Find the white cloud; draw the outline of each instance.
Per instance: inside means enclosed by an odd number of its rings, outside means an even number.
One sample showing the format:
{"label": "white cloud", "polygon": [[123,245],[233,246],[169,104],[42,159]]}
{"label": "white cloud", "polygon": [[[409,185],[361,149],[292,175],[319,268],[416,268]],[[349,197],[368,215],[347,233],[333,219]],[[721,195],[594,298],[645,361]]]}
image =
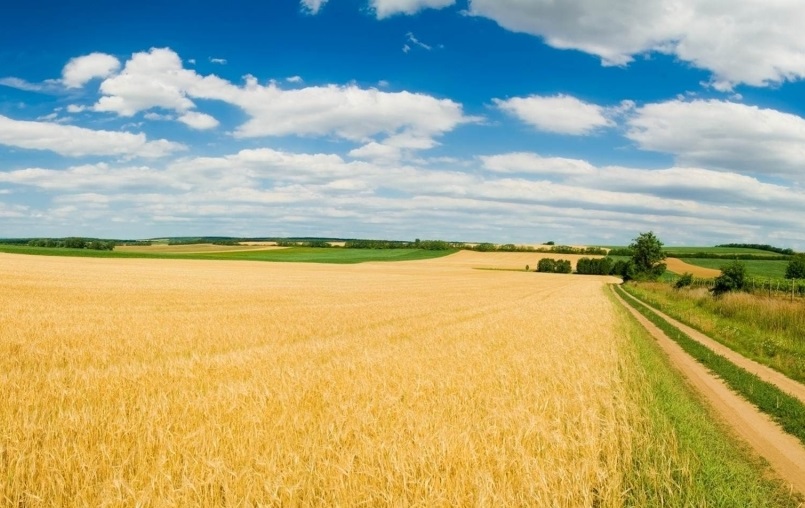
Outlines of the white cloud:
{"label": "white cloud", "polygon": [[120,63],[118,59],[113,56],[107,54],[95,52],[88,55],[74,58],[69,61],[62,70],[62,81],[67,88],[79,88],[91,80],[97,78],[105,78],[111,75],[120,68]]}
{"label": "white cloud", "polygon": [[353,85],[343,86],[332,85],[291,90],[282,90],[272,83],[265,87],[253,84],[240,91],[230,100],[245,110],[252,118],[235,131],[237,137],[249,137],[291,135],[334,136],[354,141],[368,141],[372,136],[402,133],[421,138],[430,138],[452,130],[459,125],[476,119],[464,116],[461,105],[447,99],[438,99],[428,95],[406,92],[385,92],[374,89],[363,89]]}
{"label": "white cloud", "polygon": [[454,4],[456,0],[371,0],[370,5],[375,12],[378,19],[383,19],[398,14],[405,14],[410,15],[427,8],[431,8],[440,9]]}
{"label": "white cloud", "polygon": [[194,111],[190,111],[178,117],[178,120],[183,123],[194,129],[203,130],[211,129],[217,127],[220,123],[213,117],[206,114]]}
{"label": "white cloud", "polygon": [[71,104],[66,107],[68,113],[77,114],[75,113],[80,113],[86,110],[86,106],[80,105]]}
{"label": "white cloud", "polygon": [[142,115],[146,120],[157,121],[165,121],[176,120],[172,115],[161,114],[153,112],[149,112]]}
{"label": "white cloud", "polygon": [[[35,168],[0,173],[0,182],[37,189],[52,196],[53,206],[35,209],[32,213],[68,224],[121,220],[130,227],[145,227],[151,237],[158,222],[179,226],[190,233],[209,234],[210,228],[222,227],[227,234],[256,234],[267,229],[283,234],[321,234],[322,227],[336,235],[395,238],[438,237],[468,240],[490,240],[588,242],[609,239],[626,242],[634,232],[653,228],[667,243],[726,242],[737,238],[762,242],[799,229],[805,209],[805,195],[801,190],[763,183],[755,178],[698,168],[675,167],[659,170],[594,166],[583,160],[543,157],[535,153],[505,153],[478,158],[486,171],[465,170],[463,161],[443,161],[448,167],[420,167],[394,163],[346,161],[337,155],[294,153],[254,148],[226,156],[181,159],[159,168],[144,166],[111,167],[105,164],[76,166],[62,170]],[[785,245],[804,240],[805,236],[788,235]],[[87,202],[103,211],[99,214],[78,205]]]}
{"label": "white cloud", "polygon": [[170,188],[177,189],[188,188],[187,184],[183,184],[166,174],[148,167],[134,167],[112,168],[106,163],[85,165],[74,166],[64,170],[58,170],[38,168],[29,168],[6,172],[0,172],[0,182],[11,183],[19,185],[34,186],[44,190],[75,191],[85,192],[90,189],[98,191],[107,190],[118,191],[137,188],[150,191],[154,188],[159,188],[163,190]]}
{"label": "white cloud", "polygon": [[372,141],[383,142],[385,137],[415,139],[421,148],[435,145],[433,138],[450,131],[459,125],[479,120],[464,115],[461,105],[448,99],[438,99],[429,95],[407,92],[386,92],[372,88],[366,89],[353,85],[334,85],[281,89],[275,81],[261,86],[254,77],[247,76],[242,87],[213,75],[201,76],[192,70],[184,69],[180,57],[170,49],[153,49],[148,52],[134,54],[121,73],[104,81],[100,86],[104,95],[95,106],[95,111],[110,111],[126,117],[155,107],[177,112],[180,118],[196,107],[193,99],[219,100],[240,107],[250,118],[233,132],[236,137],[245,138],[268,136],[332,136],[365,144]]}
{"label": "white cloud", "polygon": [[646,105],[637,109],[627,122],[628,130],[626,135],[643,149],[673,154],[680,164],[698,166],[757,175],[775,175],[786,176],[801,182],[805,181],[805,119],[795,115],[738,103],[713,100],[701,100],[687,101],[675,100],[667,102]]}
{"label": "white cloud", "polygon": [[5,77],[0,79],[0,85],[30,92],[36,92],[50,94],[59,94],[64,92],[63,86],[59,80],[46,80],[40,83],[32,83],[20,78],[14,77]]}
{"label": "white cloud", "polygon": [[589,175],[594,174],[595,168],[587,162],[581,160],[556,157],[543,157],[537,154],[528,152],[517,152],[505,154],[479,157],[485,169],[498,173],[513,173],[551,176],[566,176]]}
{"label": "white cloud", "polygon": [[225,65],[228,63],[226,59],[222,58],[216,58],[210,57],[209,60],[212,63],[221,65]]}
{"label": "white cloud", "polygon": [[0,115],[0,144],[22,148],[53,151],[62,155],[76,157],[92,155],[128,156],[150,158],[161,157],[185,149],[184,145],[162,139],[149,142],[144,134],[138,134],[88,129],[79,127],[47,122],[25,121],[16,120]]}
{"label": "white cloud", "polygon": [[564,134],[577,135],[584,135],[589,134],[600,128],[614,126],[614,122],[606,117],[607,110],[600,106],[584,102],[576,98],[562,94],[554,96],[541,96],[517,97],[506,100],[494,99],[495,105],[502,110],[517,117],[524,122],[542,131]]}
{"label": "white cloud", "polygon": [[738,83],[762,86],[783,81],[800,79],[805,76],[805,33],[802,29],[802,21],[805,17],[805,3],[798,0],[743,0],[735,2],[724,2],[713,0],[620,0],[616,2],[603,2],[597,0],[470,0],[470,13],[492,19],[507,29],[543,37],[548,45],[562,49],[576,49],[598,56],[605,65],[622,65],[630,63],[635,55],[653,51],[672,54],[681,60],[712,72],[714,87],[726,91]]}
{"label": "white cloud", "polygon": [[350,157],[374,161],[385,162],[398,161],[401,157],[401,149],[396,147],[385,144],[381,144],[373,141],[361,147],[351,150],[348,154]]}
{"label": "white cloud", "polygon": [[326,4],[328,0],[301,0],[301,5],[303,11],[313,15],[318,14],[321,8]]}
{"label": "white cloud", "polygon": [[180,59],[176,53],[168,49],[155,49],[148,52],[134,53],[120,73],[103,81],[100,87],[103,96],[94,107],[96,111],[117,113],[122,116],[132,116],[136,113],[156,107],[184,112],[195,107],[194,103],[187,97],[182,85],[191,82],[197,75],[192,71],[184,70]]}
{"label": "white cloud", "polygon": [[293,76],[286,78],[286,81],[292,83],[302,83],[304,79],[297,75],[298,76]]}
{"label": "white cloud", "polygon": [[409,49],[403,51],[407,53],[413,47],[418,47],[427,51],[431,51],[433,49],[432,46],[424,43],[417,38],[415,36],[411,31],[406,34],[406,40],[411,46],[407,44],[403,47]]}

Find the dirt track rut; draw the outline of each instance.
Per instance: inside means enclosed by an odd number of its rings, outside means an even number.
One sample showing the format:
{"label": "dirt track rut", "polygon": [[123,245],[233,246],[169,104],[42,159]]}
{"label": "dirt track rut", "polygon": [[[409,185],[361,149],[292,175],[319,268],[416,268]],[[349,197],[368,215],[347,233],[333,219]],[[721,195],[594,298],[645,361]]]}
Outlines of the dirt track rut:
{"label": "dirt track rut", "polygon": [[[701,393],[725,422],[761,456],[767,460],[780,477],[790,484],[793,489],[805,495],[805,448],[799,440],[784,431],[766,415],[728,388],[726,384],[712,374],[702,365],[690,356],[675,342],[666,336],[661,330],[628,304],[613,290],[618,299],[652,335],[669,357],[671,361],[683,374],[697,391]],[[669,318],[663,314],[657,313],[698,341],[691,331],[709,340],[705,344],[709,346],[711,341],[722,349],[723,346],[695,331]],[[766,379],[764,374],[756,372],[760,378]],[[742,357],[744,361],[763,367]],[[730,360],[750,370],[737,362],[730,356]],[[771,378],[766,380],[776,384]],[[718,353],[727,356],[714,348]],[[731,355],[737,355],[731,351]]]}

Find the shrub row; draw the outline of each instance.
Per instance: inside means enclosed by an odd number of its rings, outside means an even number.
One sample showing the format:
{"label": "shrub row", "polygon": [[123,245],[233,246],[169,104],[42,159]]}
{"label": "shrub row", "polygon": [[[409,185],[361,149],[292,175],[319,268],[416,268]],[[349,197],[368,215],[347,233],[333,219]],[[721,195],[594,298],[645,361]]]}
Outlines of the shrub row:
{"label": "shrub row", "polygon": [[570,261],[566,260],[557,260],[548,258],[544,258],[539,260],[537,268],[537,272],[550,273],[564,273],[568,274],[572,272],[572,267]]}
{"label": "shrub row", "polygon": [[793,249],[787,248],[780,248],[776,247],[766,244],[752,244],[733,243],[729,244],[718,245],[715,247],[742,248],[746,248],[750,249],[763,250],[785,255],[792,255],[795,253]]}
{"label": "shrub row", "polygon": [[85,249],[98,250],[113,250],[117,242],[75,237],[67,237],[69,238],[57,239],[46,238],[42,239],[33,239],[28,241],[27,245],[33,247],[60,248]]}

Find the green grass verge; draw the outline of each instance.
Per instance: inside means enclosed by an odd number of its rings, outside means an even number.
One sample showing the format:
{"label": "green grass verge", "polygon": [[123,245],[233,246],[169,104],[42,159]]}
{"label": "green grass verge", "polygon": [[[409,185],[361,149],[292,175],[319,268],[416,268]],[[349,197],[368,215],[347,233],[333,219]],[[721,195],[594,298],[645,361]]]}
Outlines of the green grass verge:
{"label": "green grass verge", "polygon": [[[786,269],[788,265],[788,260],[738,260],[746,266],[748,277],[780,279],[784,278]],[[707,268],[719,269],[723,266],[730,264],[731,260],[723,259],[691,258],[687,258],[683,260],[690,264]]]}
{"label": "green grass verge", "polygon": [[724,507],[801,506],[802,498],[793,493],[781,482],[770,479],[769,466],[733,437],[727,428],[711,415],[711,411],[701,397],[683,379],[651,336],[624,307],[616,302],[611,292],[610,297],[617,307],[624,329],[633,347],[633,354],[641,367],[643,377],[638,381],[643,389],[643,399],[641,403],[653,428],[652,432],[659,440],[671,433],[675,436],[678,449],[674,490],[658,492],[656,482],[651,478],[652,472],[663,469],[654,462],[662,460],[663,454],[650,445],[636,453],[632,460],[633,475],[631,479],[627,506],[720,506]]}
{"label": "green grass verge", "polygon": [[416,249],[385,249],[307,248],[303,247],[272,250],[205,253],[152,253],[109,251],[100,251],[85,249],[78,249],[23,247],[0,245],[0,252],[33,255],[82,257],[105,258],[189,259],[266,261],[271,262],[298,262],[344,264],[383,261],[389,262],[431,259],[445,256],[456,252],[455,250],[439,251]]}
{"label": "green grass verge", "polygon": [[675,341],[690,355],[722,379],[735,391],[782,426],[784,430],[796,437],[805,445],[805,404],[784,392],[775,386],[762,380],[757,376],[734,364],[693,339],[663,319],[644,304],[628,297],[621,287],[616,288],[626,301]]}
{"label": "green grass verge", "polygon": [[762,296],[738,293],[716,298],[701,290],[674,290],[669,286],[660,284],[640,283],[625,286],[629,293],[664,313],[710,337],[736,352],[782,373],[792,379],[805,384],[805,343],[802,339],[805,328],[805,302],[790,302],[785,299],[769,299]]}

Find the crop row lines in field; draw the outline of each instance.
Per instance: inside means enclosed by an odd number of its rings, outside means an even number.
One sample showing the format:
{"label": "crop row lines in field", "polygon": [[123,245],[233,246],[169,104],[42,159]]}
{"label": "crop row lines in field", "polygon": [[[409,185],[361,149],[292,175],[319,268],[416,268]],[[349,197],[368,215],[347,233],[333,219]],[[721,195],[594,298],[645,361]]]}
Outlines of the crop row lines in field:
{"label": "crop row lines in field", "polygon": [[717,375],[732,389],[782,426],[785,431],[796,437],[805,445],[805,403],[790,395],[771,383],[765,381],[756,375],[738,366],[723,356],[718,354],[680,330],[658,315],[652,308],[628,294],[621,287],[615,287],[615,291],[630,305],[658,327],[670,338],[676,342],[690,355]]}

